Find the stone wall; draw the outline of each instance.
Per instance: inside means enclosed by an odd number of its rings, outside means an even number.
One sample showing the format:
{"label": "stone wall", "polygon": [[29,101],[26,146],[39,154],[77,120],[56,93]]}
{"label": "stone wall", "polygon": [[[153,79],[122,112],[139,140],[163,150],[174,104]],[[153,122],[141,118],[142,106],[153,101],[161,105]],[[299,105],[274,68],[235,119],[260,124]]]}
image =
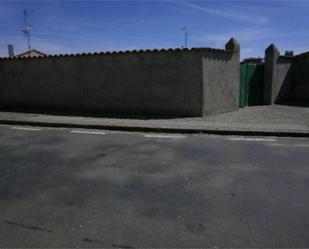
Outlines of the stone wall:
{"label": "stone wall", "polygon": [[266,49],[265,54],[264,91],[264,104],[271,104],[283,102],[289,100],[291,96],[291,87],[293,79],[292,77],[293,57],[284,56],[280,56],[278,49],[272,44]]}
{"label": "stone wall", "polygon": [[75,112],[92,115],[94,113],[101,115],[112,114],[148,116],[152,115],[165,116],[201,116],[205,113],[214,113],[236,109],[239,79],[233,70],[237,70],[239,62],[239,53],[229,49],[194,48],[196,49],[180,49],[136,51],[71,55],[49,56],[38,58],[9,58],[0,60],[0,109],[17,109],[29,111],[50,111]]}
{"label": "stone wall", "polygon": [[298,100],[302,102],[305,101],[309,101],[309,52],[306,53],[302,54],[301,54],[295,57],[294,62],[293,75],[293,79],[292,96],[293,100]]}
{"label": "stone wall", "polygon": [[218,55],[214,53],[207,53],[203,54],[203,71],[204,93],[204,115],[210,114],[233,111],[239,108],[239,95],[240,73],[240,46],[236,40],[231,39],[226,45],[226,50],[234,52],[227,54],[228,53]]}
{"label": "stone wall", "polygon": [[308,71],[309,65],[309,53],[306,53],[295,56],[281,56],[278,50],[275,45],[271,44],[265,51],[265,61],[264,84],[264,104],[283,103],[293,101],[309,101],[309,75]]}

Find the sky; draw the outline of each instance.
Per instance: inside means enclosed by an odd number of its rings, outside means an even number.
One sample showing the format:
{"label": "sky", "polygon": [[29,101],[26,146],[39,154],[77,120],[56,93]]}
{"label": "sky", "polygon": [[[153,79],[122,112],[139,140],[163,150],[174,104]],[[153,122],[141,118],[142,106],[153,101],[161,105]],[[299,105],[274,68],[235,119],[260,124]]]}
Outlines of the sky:
{"label": "sky", "polygon": [[23,9],[30,11],[29,20],[32,25],[31,36],[32,48],[51,54],[91,52],[162,48],[175,48],[184,46],[184,26],[189,33],[188,40],[188,47],[205,47],[224,48],[225,43],[232,37],[239,41],[241,48],[241,58],[264,56],[265,48],[273,42],[283,54],[286,50],[293,50],[296,54],[309,51],[309,0],[270,0],[210,1],[206,0],[202,1],[168,0],[160,1],[55,1],[0,1],[0,56],[7,56],[7,44],[14,44],[15,54],[27,51],[27,42],[22,30],[24,26]]}

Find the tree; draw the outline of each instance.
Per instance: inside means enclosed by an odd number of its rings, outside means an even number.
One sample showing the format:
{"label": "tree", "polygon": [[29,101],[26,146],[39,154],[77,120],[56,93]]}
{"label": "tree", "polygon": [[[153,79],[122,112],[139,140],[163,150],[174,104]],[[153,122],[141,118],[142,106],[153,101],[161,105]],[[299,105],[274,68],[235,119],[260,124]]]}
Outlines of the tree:
{"label": "tree", "polygon": [[292,50],[286,50],[284,55],[287,56],[294,56],[294,51]]}

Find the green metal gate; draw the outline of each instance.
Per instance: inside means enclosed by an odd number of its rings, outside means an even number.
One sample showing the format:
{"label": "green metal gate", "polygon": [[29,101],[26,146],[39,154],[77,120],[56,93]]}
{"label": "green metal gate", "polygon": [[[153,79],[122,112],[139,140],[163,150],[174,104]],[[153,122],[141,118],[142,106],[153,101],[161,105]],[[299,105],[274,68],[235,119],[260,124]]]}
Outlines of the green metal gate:
{"label": "green metal gate", "polygon": [[263,103],[263,93],[264,71],[264,65],[248,64],[241,64],[240,67],[240,107],[256,105],[262,105]]}

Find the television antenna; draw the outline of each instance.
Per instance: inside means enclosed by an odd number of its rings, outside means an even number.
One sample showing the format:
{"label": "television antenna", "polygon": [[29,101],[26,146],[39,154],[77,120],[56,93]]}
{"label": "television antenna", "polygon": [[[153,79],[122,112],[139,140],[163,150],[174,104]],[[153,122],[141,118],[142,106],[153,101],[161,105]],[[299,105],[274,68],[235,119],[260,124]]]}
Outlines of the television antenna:
{"label": "television antenna", "polygon": [[187,30],[186,26],[185,28],[184,26],[181,30],[185,31],[184,32],[184,47],[187,48],[188,44],[188,37],[190,34]]}
{"label": "television antenna", "polygon": [[29,15],[33,13],[32,9],[31,11],[27,11],[25,8],[23,12],[24,18],[24,29],[22,30],[26,37],[27,38],[28,50],[29,52],[31,49],[31,34],[32,26],[29,21]]}

